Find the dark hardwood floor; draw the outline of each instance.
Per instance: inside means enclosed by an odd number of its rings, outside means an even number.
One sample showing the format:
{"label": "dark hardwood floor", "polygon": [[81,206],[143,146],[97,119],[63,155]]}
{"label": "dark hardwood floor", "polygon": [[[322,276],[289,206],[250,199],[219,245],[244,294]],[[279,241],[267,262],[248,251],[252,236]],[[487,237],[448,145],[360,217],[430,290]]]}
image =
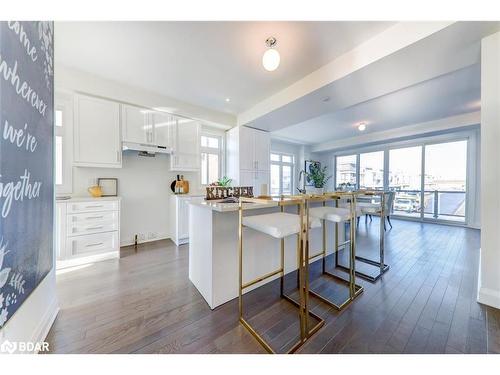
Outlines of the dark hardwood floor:
{"label": "dark hardwood floor", "polygon": [[[478,304],[476,298],[479,255],[479,231],[457,227],[393,220],[394,228],[386,233],[386,261],[392,267],[375,285],[358,279],[366,291],[345,310],[339,313],[311,297],[312,310],[325,319],[325,326],[298,352],[312,353],[500,353],[500,311]],[[58,275],[57,281],[61,310],[48,336],[51,352],[58,353],[264,353],[263,349],[238,322],[237,299],[212,311],[188,279],[188,246],[175,247],[170,240],[140,246],[137,254],[130,248],[122,248],[122,258],[93,264]],[[277,350],[284,350],[293,343],[297,328],[296,310],[288,303],[279,299],[279,287],[276,281],[245,295],[245,304],[249,318]],[[361,221],[358,236],[358,255],[374,257],[378,250],[378,221],[375,217],[367,226]],[[340,293],[319,272],[319,262],[312,266],[312,287],[325,293]],[[296,277],[288,275],[286,288],[293,291]]]}

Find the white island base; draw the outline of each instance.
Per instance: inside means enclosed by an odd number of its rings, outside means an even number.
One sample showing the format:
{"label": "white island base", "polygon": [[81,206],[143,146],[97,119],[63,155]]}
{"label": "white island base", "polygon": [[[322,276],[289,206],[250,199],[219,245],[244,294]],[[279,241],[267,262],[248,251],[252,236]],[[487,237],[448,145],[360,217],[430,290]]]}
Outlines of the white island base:
{"label": "white island base", "polygon": [[[238,297],[238,211],[237,204],[210,203],[203,202],[190,204],[189,221],[189,278],[212,309]],[[280,240],[274,238],[249,228],[244,228],[243,239],[243,284],[280,268]],[[285,239],[285,273],[289,273],[297,269],[297,255],[296,251],[297,237],[293,235]],[[322,247],[322,231],[320,227],[310,231],[310,256],[319,253]],[[245,215],[255,215],[279,211],[278,207],[262,208],[266,206],[255,206],[255,208],[243,211]],[[328,254],[333,252],[334,232],[334,227],[333,223],[327,223]],[[258,287],[280,276],[276,276],[255,285],[247,291]],[[344,225],[339,225],[339,240],[343,239]],[[295,207],[290,207],[292,212],[296,212]]]}

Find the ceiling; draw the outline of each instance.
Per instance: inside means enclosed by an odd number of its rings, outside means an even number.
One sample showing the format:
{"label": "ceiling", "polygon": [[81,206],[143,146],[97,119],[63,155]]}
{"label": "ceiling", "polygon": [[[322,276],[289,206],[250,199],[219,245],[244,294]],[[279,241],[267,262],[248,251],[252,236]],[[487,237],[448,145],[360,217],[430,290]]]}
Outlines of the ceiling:
{"label": "ceiling", "polygon": [[[274,132],[274,136],[280,138],[298,142],[311,144],[353,137],[361,134],[372,133],[424,122],[475,111],[480,110],[480,63],[438,77],[344,109],[315,118]],[[357,124],[362,121],[367,122],[366,130],[362,133],[357,128]]]}
{"label": "ceiling", "polygon": [[[165,22],[55,22],[55,62],[116,81],[178,99],[196,105],[228,113],[238,114],[286,87],[394,24],[390,22]],[[278,41],[277,48],[281,55],[281,65],[275,72],[268,72],[262,67],[261,60],[265,47],[265,39],[274,35]]]}

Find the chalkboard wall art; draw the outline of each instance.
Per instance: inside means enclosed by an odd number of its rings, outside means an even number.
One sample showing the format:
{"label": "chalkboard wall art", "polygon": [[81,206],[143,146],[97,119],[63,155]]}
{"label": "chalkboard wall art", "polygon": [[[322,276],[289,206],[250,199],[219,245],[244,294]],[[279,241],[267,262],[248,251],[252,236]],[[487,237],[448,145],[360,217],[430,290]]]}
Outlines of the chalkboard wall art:
{"label": "chalkboard wall art", "polygon": [[49,272],[53,266],[53,133],[53,22],[16,22],[0,22],[0,288],[0,330],[5,325]]}

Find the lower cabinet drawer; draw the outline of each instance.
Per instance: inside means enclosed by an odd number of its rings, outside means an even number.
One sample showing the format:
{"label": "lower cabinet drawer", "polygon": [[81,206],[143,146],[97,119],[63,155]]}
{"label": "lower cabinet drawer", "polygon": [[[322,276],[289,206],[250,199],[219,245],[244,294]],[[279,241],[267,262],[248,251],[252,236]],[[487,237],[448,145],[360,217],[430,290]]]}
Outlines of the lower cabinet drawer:
{"label": "lower cabinet drawer", "polygon": [[109,232],[89,235],[85,235],[74,237],[68,237],[67,241],[71,252],[71,256],[81,256],[112,251],[119,251],[119,244],[118,231],[114,232]]}
{"label": "lower cabinet drawer", "polygon": [[70,236],[106,232],[118,230],[119,222],[119,211],[111,211],[109,212],[102,212],[74,214],[67,215],[67,235]]}
{"label": "lower cabinet drawer", "polygon": [[68,203],[67,212],[69,213],[67,214],[76,213],[92,212],[109,211],[119,210],[119,201],[96,201],[72,202]]}

